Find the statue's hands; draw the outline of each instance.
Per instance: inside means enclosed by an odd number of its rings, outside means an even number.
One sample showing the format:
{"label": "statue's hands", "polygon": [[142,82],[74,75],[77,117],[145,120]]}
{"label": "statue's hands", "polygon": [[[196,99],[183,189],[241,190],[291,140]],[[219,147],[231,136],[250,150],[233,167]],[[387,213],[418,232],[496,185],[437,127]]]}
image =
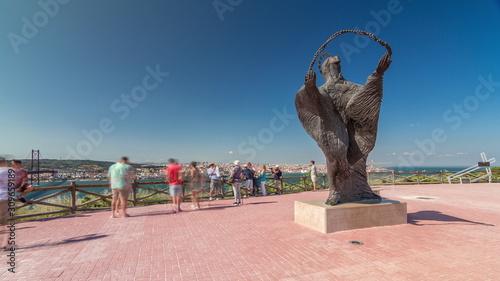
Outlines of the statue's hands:
{"label": "statue's hands", "polygon": [[316,84],[316,74],[313,70],[309,70],[305,77],[305,84],[309,86],[315,86]]}
{"label": "statue's hands", "polygon": [[387,53],[385,53],[381,58],[377,67],[376,72],[382,74],[388,69],[392,61],[390,55]]}

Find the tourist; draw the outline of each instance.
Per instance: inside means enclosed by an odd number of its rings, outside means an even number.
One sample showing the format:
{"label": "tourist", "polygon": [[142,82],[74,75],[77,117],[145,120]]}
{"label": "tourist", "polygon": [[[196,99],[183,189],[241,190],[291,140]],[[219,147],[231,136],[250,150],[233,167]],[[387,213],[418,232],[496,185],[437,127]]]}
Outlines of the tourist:
{"label": "tourist", "polygon": [[[133,190],[133,182],[136,178],[135,170],[133,166],[131,165],[130,164],[129,160],[126,156],[125,158],[124,156],[125,160],[124,164],[126,171],[125,181],[126,183],[127,197],[125,203],[127,203],[128,198],[130,194]],[[120,210],[121,204],[121,200],[119,205],[118,203],[118,210]],[[130,216],[127,214],[125,214],[125,218],[126,217]],[[123,209],[122,212],[124,212]]]}
{"label": "tourist", "polygon": [[131,165],[130,164],[129,160],[127,157],[123,157],[126,159],[124,165],[126,169],[127,173],[126,174],[126,187],[128,191],[128,193],[132,192],[133,186],[133,182],[136,178],[135,170],[133,166]]}
{"label": "tourist", "polygon": [[204,181],[203,173],[197,168],[197,164],[194,160],[190,164],[189,174],[190,176],[190,187],[192,195],[192,203],[191,208],[194,210],[199,210],[200,208],[199,197],[199,193],[203,191]]}
{"label": "tourist", "polygon": [[262,165],[260,170],[258,172],[258,179],[260,180],[260,184],[262,193],[263,196],[267,196],[266,185],[265,187],[266,181],[266,166],[264,165]]}
{"label": "tourist", "polygon": [[9,233],[6,227],[3,227],[7,224],[7,220],[9,215],[9,204],[8,206],[9,198],[9,175],[10,175],[9,171],[14,172],[7,167],[7,164],[4,158],[0,156],[0,245],[4,251],[10,248],[8,242]]}
{"label": "tourist", "polygon": [[166,177],[166,181],[169,185],[169,189],[170,195],[172,199],[172,213],[177,213],[183,211],[180,207],[182,199],[181,197],[182,195],[182,166],[176,163],[176,162],[173,158],[168,159],[169,166],[165,169]]}
{"label": "tourist", "polygon": [[[131,167],[128,163],[127,165],[128,159],[127,157],[122,157],[120,161],[110,166],[108,170],[108,178],[112,192],[112,198],[111,209],[112,213],[111,218],[116,218],[121,216],[126,217],[130,217],[126,212],[128,195],[131,189],[131,185],[129,186],[128,182],[130,181],[131,173]],[[121,212],[119,211],[121,206]]]}
{"label": "tourist", "polygon": [[258,196],[258,189],[259,185],[257,176],[257,172],[256,167],[251,164],[251,162],[247,162],[247,166],[252,172],[253,170],[254,177],[252,178],[253,182],[253,190],[251,194],[253,196]]}
{"label": "tourist", "polygon": [[280,170],[278,165],[276,165],[273,171],[275,183],[276,195],[280,195],[281,193],[282,175],[282,174],[281,170]]}
{"label": "tourist", "polygon": [[245,177],[245,187],[244,185],[245,192],[245,197],[249,197],[248,196],[249,191],[253,191],[253,186],[254,172],[248,165],[244,165],[243,168],[243,173]]}
{"label": "tourist", "polygon": [[241,192],[240,188],[242,180],[241,178],[243,170],[240,165],[240,161],[236,160],[235,162],[234,160],[234,166],[230,175],[230,180],[232,185],[234,196],[234,200],[236,201],[232,204],[234,205],[240,205],[242,204],[241,197]]}
{"label": "tourist", "polygon": [[21,163],[23,163],[19,160],[11,160],[11,165],[15,172],[15,191],[16,193],[20,193],[17,197],[21,202],[25,203],[27,202],[25,198],[23,196],[28,193],[32,191],[34,189],[32,185],[28,184],[28,174],[27,170],[21,168]]}
{"label": "tourist", "polygon": [[313,186],[313,190],[316,191],[316,187],[317,175],[317,169],[315,165],[315,161],[311,161],[311,166],[310,170],[311,174],[311,179]]}
{"label": "tourist", "polygon": [[209,196],[210,196],[209,200],[213,200],[214,191],[215,193],[215,197],[217,201],[219,198],[223,198],[223,194],[221,186],[220,177],[220,173],[218,165],[217,167],[214,163],[210,163],[212,164],[209,164],[209,168],[207,171],[207,173],[210,179],[210,192]]}

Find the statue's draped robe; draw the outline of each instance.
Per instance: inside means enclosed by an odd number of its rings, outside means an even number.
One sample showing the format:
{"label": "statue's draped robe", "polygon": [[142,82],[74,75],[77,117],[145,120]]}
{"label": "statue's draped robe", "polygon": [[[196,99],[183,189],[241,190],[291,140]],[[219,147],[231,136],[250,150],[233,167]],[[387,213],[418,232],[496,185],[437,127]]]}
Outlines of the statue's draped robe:
{"label": "statue's draped robe", "polygon": [[376,139],[378,122],[382,96],[383,73],[385,69],[380,69],[381,64],[390,65],[390,58],[385,54],[381,59],[379,66],[375,72],[369,76],[365,85],[360,85],[347,81],[340,75],[334,79],[329,79],[325,84],[318,88],[310,72],[307,80],[296,96],[295,102],[299,118],[308,134],[315,140],[326,156],[330,193],[327,204],[332,205],[340,203],[357,201],[365,199],[381,199],[373,192],[368,184],[366,170],[366,162],[368,154],[374,147]]}

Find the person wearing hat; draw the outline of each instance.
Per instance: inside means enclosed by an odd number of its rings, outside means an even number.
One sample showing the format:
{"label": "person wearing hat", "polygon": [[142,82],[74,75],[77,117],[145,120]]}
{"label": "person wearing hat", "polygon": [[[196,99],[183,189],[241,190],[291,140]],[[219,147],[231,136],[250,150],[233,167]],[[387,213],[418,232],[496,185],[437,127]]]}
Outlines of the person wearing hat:
{"label": "person wearing hat", "polygon": [[282,177],[282,173],[280,170],[278,165],[276,165],[273,171],[274,178],[275,182],[276,195],[280,195],[281,193],[281,187]]}
{"label": "person wearing hat", "polygon": [[210,163],[209,166],[209,170],[208,168],[207,173],[210,179],[210,196],[209,200],[213,200],[213,196],[215,191],[215,197],[217,201],[219,199],[219,197],[223,198],[221,185],[220,178],[220,173],[219,169],[214,163]]}

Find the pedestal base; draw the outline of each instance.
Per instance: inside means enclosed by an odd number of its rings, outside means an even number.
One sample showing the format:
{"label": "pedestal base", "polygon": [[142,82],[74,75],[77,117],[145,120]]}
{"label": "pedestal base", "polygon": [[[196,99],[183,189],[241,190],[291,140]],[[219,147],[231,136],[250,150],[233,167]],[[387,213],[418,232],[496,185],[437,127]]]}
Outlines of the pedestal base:
{"label": "pedestal base", "polygon": [[324,204],[325,200],[315,200],[295,201],[294,221],[299,224],[316,230],[324,233],[328,233],[347,230],[363,228],[403,224],[407,224],[407,206],[406,202],[383,199],[380,203],[370,203],[370,201],[364,201],[353,203],[348,203],[331,206]]}

